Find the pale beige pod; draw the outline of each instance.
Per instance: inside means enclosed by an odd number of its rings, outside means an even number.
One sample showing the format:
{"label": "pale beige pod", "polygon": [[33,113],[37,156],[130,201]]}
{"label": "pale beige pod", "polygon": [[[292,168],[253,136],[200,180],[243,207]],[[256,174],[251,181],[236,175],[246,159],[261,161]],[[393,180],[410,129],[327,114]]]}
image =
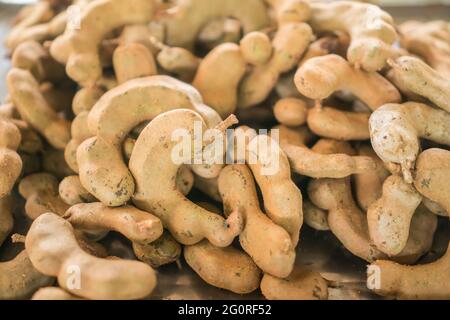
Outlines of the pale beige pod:
{"label": "pale beige pod", "polygon": [[439,204],[446,212],[450,217],[449,177],[450,179],[450,151],[433,148],[434,149],[429,149],[420,154],[417,161],[415,175],[414,184],[416,188],[421,194]]}
{"label": "pale beige pod", "polygon": [[0,263],[0,300],[12,300],[29,299],[33,294],[37,290],[41,287],[51,285],[55,279],[38,271],[32,264],[26,250],[22,250],[15,258],[9,261]]}
{"label": "pale beige pod", "polygon": [[[69,222],[54,214],[48,212],[35,220],[28,233],[26,239],[25,246],[34,267],[45,275],[57,277],[60,286],[71,293],[84,298],[101,300],[106,299],[141,299],[150,295],[156,285],[156,275],[152,268],[141,262],[117,259],[111,260],[94,257],[83,251],[79,246],[75,237],[73,228]],[[80,276],[78,285],[73,285],[73,274]]]}
{"label": "pale beige pod", "polygon": [[[379,260],[369,266],[367,285],[376,293],[380,295],[402,299],[411,299],[422,300],[431,299],[435,300],[440,299],[445,300],[450,299],[450,247],[444,256],[438,260],[432,263],[421,265],[411,266],[398,264],[394,262],[383,260]],[[377,276],[380,281],[377,281]]]}
{"label": "pale beige pod", "polygon": [[284,279],[277,278],[267,274],[265,274],[261,282],[261,290],[265,298],[269,300],[328,300],[328,285],[325,279],[317,272],[315,272],[303,267],[296,267],[290,276]]}
{"label": "pale beige pod", "polygon": [[213,286],[231,291],[240,294],[247,294],[253,292],[259,287],[261,279],[261,272],[249,256],[243,252],[230,246],[226,248],[219,248],[214,246],[207,241],[204,241],[195,245],[184,247],[184,256],[188,264],[204,281]]}
{"label": "pale beige pod", "polygon": [[405,247],[409,237],[411,220],[417,208],[422,201],[422,196],[415,190],[414,186],[405,182],[401,176],[394,175],[386,179],[383,185],[382,197],[372,204],[367,211],[367,217],[370,236],[377,248],[390,256],[398,255]]}

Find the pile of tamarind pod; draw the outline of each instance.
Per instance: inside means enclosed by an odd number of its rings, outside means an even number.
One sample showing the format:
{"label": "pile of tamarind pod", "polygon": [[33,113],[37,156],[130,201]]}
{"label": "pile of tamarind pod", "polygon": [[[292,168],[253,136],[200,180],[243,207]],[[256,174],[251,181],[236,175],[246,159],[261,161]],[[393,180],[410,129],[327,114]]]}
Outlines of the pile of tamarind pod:
{"label": "pile of tamarind pod", "polygon": [[[0,247],[12,240],[25,243],[23,251],[10,261],[0,263],[0,299],[143,299],[151,297],[157,283],[157,269],[183,259],[207,284],[242,295],[259,290],[266,299],[327,299],[330,283],[317,270],[305,268],[295,255],[302,246],[301,228],[309,228],[333,234],[345,250],[368,263],[367,288],[384,297],[403,299],[450,299],[450,251],[430,264],[419,261],[430,252],[439,221],[448,223],[450,207],[450,23],[442,21],[396,23],[390,15],[375,5],[351,1],[327,2],[300,0],[63,0],[42,0],[19,11],[4,45],[10,50],[12,67],[7,77],[8,96],[0,108]],[[195,135],[197,123],[204,132],[213,128],[221,134],[239,122],[233,138],[246,137],[242,162],[209,164],[192,162],[174,163],[172,156],[177,143],[170,138],[177,129]],[[268,176],[261,173],[267,164],[261,157],[249,161],[260,143],[270,143],[270,159],[277,158],[277,170]],[[126,239],[130,260],[113,256],[105,243],[112,233]],[[15,218],[21,211],[32,224],[27,233],[13,234],[21,220]],[[278,137],[262,134],[250,129],[277,129]],[[206,150],[212,142],[207,139],[200,148]]]}

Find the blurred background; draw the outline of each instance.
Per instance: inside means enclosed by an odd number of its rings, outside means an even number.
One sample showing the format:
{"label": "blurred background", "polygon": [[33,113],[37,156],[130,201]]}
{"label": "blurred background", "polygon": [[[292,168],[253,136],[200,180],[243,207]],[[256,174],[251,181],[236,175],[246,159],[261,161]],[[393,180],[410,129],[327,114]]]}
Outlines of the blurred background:
{"label": "blurred background", "polygon": [[[450,20],[450,0],[364,0],[364,2],[369,2],[381,6],[394,17],[397,23],[410,19],[421,20],[436,20],[434,19]],[[23,5],[37,2],[37,0],[0,0],[0,103],[6,97],[5,84],[4,86],[6,73],[9,68],[9,63],[7,59],[7,53],[3,45],[5,36],[8,31],[11,20]]]}

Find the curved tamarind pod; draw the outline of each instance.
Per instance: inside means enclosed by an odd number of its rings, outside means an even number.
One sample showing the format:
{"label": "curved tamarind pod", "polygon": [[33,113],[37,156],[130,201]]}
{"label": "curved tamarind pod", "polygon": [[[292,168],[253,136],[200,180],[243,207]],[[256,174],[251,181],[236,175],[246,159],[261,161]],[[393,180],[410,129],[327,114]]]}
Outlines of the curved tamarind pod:
{"label": "curved tamarind pod", "polygon": [[443,75],[450,76],[450,60],[449,56],[450,50],[450,24],[446,21],[440,20],[436,20],[428,22],[423,22],[412,20],[401,23],[398,27],[401,34],[400,41],[401,45],[410,52],[418,55],[424,58],[427,63],[434,69]]}
{"label": "curved tamarind pod", "polygon": [[249,108],[257,105],[265,100],[276,85],[281,74],[289,71],[298,65],[302,55],[312,39],[312,30],[308,24],[300,22],[301,23],[290,23],[281,25],[278,30],[272,42],[273,52],[271,59],[266,64],[255,66],[252,71],[243,78],[239,87],[239,94],[238,107],[243,108]]}
{"label": "curved tamarind pod", "polygon": [[446,212],[449,217],[450,215],[449,182],[450,175],[450,151],[434,148],[425,151],[420,154],[417,161],[414,182],[416,189],[424,196],[440,205]]}
{"label": "curved tamarind pod", "polygon": [[0,300],[12,300],[29,299],[33,294],[37,290],[41,287],[50,285],[54,282],[54,278],[45,275],[38,271],[32,264],[26,250],[22,250],[15,258],[9,261],[0,263]]}
{"label": "curved tamarind pod", "polygon": [[405,181],[412,184],[412,171],[416,160],[420,152],[420,138],[427,139],[441,144],[450,145],[450,114],[442,110],[435,109],[423,104],[412,102],[408,102],[403,104],[388,104],[379,109],[372,114],[370,120],[370,128],[372,145],[375,151],[384,162],[391,162],[400,164]]}
{"label": "curved tamarind pod", "polygon": [[325,138],[329,138],[346,141],[353,140],[366,140],[370,139],[369,122],[370,114],[347,111],[343,111],[330,107],[315,107],[309,110],[307,120],[309,128],[317,135]]}
{"label": "curved tamarind pod", "polygon": [[328,300],[328,285],[326,281],[319,273],[306,269],[307,268],[296,267],[290,276],[284,279],[277,278],[267,274],[264,275],[261,283],[261,290],[265,298],[269,300]]}
{"label": "curved tamarind pod", "polygon": [[112,31],[128,24],[145,23],[150,21],[153,15],[155,7],[153,1],[141,0],[131,0],[127,1],[115,0],[103,0],[99,1],[92,1],[84,7],[80,20],[79,28],[66,28],[65,33],[54,40],[51,46],[50,51],[53,57],[58,61],[66,65],[66,71],[68,75],[78,83],[85,87],[92,86],[102,76],[102,67],[98,49],[99,45],[106,35]]}
{"label": "curved tamarind pod", "polygon": [[[395,200],[390,202],[390,209],[401,204],[406,208],[410,210],[412,217],[411,222],[405,229],[405,223],[401,224],[403,233],[406,238],[402,250],[392,257],[396,261],[400,261],[410,263],[416,262],[422,255],[430,250],[437,224],[437,219],[421,207],[415,210],[421,197],[417,200],[417,193],[408,185],[403,182],[401,178],[397,178],[401,181],[393,186],[402,186],[403,194],[399,192],[392,194],[388,194],[392,197],[396,197]],[[331,154],[341,152],[349,155],[353,155],[357,152],[347,142],[325,139],[320,139],[313,148],[313,151],[325,154]],[[412,195],[412,201],[416,195],[416,202],[409,203],[405,204],[404,202],[398,201],[400,204],[393,202],[409,195]],[[395,220],[384,229],[391,231],[388,235],[392,237],[392,232],[398,230],[393,228],[398,225]],[[382,225],[376,220],[371,226],[369,223],[369,231],[368,235],[371,236],[370,229],[373,225],[385,227],[386,224]],[[371,214],[380,212],[385,213],[382,206],[380,210],[376,210],[377,206],[373,205]],[[389,220],[392,217],[388,214],[384,214],[385,216],[383,221]],[[392,191],[392,184],[386,185],[389,186],[388,191]],[[386,230],[383,229],[383,236],[386,235]],[[367,225],[367,219],[364,217],[365,224]],[[413,206],[412,212],[410,208],[411,204]],[[412,192],[411,194],[405,193],[409,191]],[[397,215],[404,212],[397,212]]]}
{"label": "curved tamarind pod", "polygon": [[54,147],[58,149],[64,149],[70,138],[70,126],[69,122],[59,117],[55,111],[50,107],[40,91],[39,86],[37,82],[29,71],[14,68],[8,73],[7,82],[9,93],[13,102],[22,118],[46,138],[49,143]]}
{"label": "curved tamarind pod", "polygon": [[99,86],[95,86],[90,88],[83,88],[78,91],[73,98],[72,107],[73,111],[76,116],[72,122],[71,129],[71,138],[66,147],[64,153],[64,157],[69,167],[75,172],[79,171],[77,159],[77,150],[80,144],[87,139],[92,137],[92,134],[89,129],[88,124],[88,117],[90,111],[105,92],[105,90]]}
{"label": "curved tamarind pod", "polygon": [[219,189],[223,199],[225,214],[238,211],[242,212],[245,222],[244,228],[239,237],[240,243],[243,249],[264,272],[282,278],[288,276],[292,271],[295,261],[295,247],[288,232],[269,218],[269,217],[262,212],[259,206],[255,183],[251,173],[246,165],[232,165],[224,168],[219,177]]}
{"label": "curved tamarind pod", "polygon": [[125,45],[121,45],[114,50],[113,59],[113,63],[116,76],[118,83],[121,84],[129,80],[144,77],[155,75],[157,74],[157,69],[155,61],[151,53],[144,45],[137,43],[132,43]]}
{"label": "curved tamarind pod", "polygon": [[[56,15],[49,21],[43,22],[29,27],[24,29],[12,39],[11,38],[10,46],[12,50],[16,51],[19,47],[22,44],[29,41],[35,41],[41,43],[51,40],[55,38],[63,33],[66,27],[67,23],[67,10],[61,12]],[[88,1],[82,0],[81,1],[77,1],[77,5],[81,6]]]}
{"label": "curved tamarind pod", "polygon": [[112,208],[106,207],[100,203],[84,203],[75,205],[68,209],[63,217],[72,224],[73,228],[89,231],[115,231],[122,234],[131,241],[145,244],[153,242],[162,235],[163,229],[161,221],[156,217],[149,213],[139,210],[132,206],[127,206]]}
{"label": "curved tamarind pod", "polygon": [[[51,213],[47,213],[35,220],[26,237],[25,246],[34,267],[44,274],[57,277],[59,285],[68,292],[87,299],[139,299],[147,297],[152,292],[156,285],[156,277],[153,269],[141,262],[122,260],[110,260],[98,258],[88,254],[80,248],[75,237],[73,228],[68,221]],[[71,280],[74,270],[79,270],[80,281],[79,286],[74,286]]]}
{"label": "curved tamarind pod", "polygon": [[246,34],[242,39],[239,44],[242,54],[244,61],[250,64],[255,66],[267,63],[271,57],[273,52],[273,47],[270,39],[268,35],[263,32],[256,31]]}
{"label": "curved tamarind pod", "polygon": [[355,255],[369,262],[385,257],[384,253],[377,249],[370,239],[366,215],[358,208],[353,199],[350,183],[350,179],[321,179],[311,181],[308,187],[308,192],[310,200],[317,206],[328,211],[328,222],[331,230],[346,248]]}
{"label": "curved tamarind pod", "polygon": [[250,141],[247,147],[247,163],[251,170],[262,192],[264,202],[264,206],[268,216],[277,224],[284,228],[290,234],[294,248],[298,243],[300,234],[300,230],[303,224],[303,219],[302,194],[291,178],[291,169],[288,158],[276,141],[267,136],[259,135]]}
{"label": "curved tamarind pod", "polygon": [[[328,55],[329,54],[336,54],[343,56],[347,50],[349,43],[349,39],[347,35],[343,34],[339,34],[338,36],[325,36],[311,43],[303,55],[298,66],[300,67],[307,61],[315,57]],[[295,72],[290,72],[280,77],[276,87],[276,91],[280,97],[284,98],[297,97],[301,97],[301,96],[295,85],[294,79],[295,77]]]}
{"label": "curved tamarind pod", "polygon": [[319,2],[311,3],[311,17],[310,21],[311,25],[316,32],[322,32],[327,31],[334,32],[338,31],[350,34],[351,42],[347,52],[347,59],[351,64],[370,72],[378,71],[385,67],[387,60],[395,54],[392,46],[397,38],[397,34],[394,26],[394,22],[391,16],[377,6],[371,4],[346,1],[331,3],[321,3]]}
{"label": "curved tamarind pod", "polygon": [[395,72],[392,68],[391,69],[387,71],[385,75],[386,79],[390,81],[399,91],[405,99],[409,101],[413,101],[422,103],[426,103],[427,99],[415,93],[409,89],[407,87],[403,82],[395,76]]}
{"label": "curved tamarind pod", "polygon": [[[183,195],[188,196],[194,186],[194,179],[202,177],[198,176],[194,177],[194,174],[189,166],[183,164],[180,168],[177,174],[176,183],[177,187]],[[125,141],[123,147],[125,160],[129,161],[133,152],[136,143],[135,139],[128,137]],[[208,178],[204,180],[209,180]]]}
{"label": "curved tamarind pod", "polygon": [[415,264],[422,257],[432,249],[434,238],[434,236],[438,226],[438,217],[430,211],[423,205],[419,205],[411,220],[410,227],[409,237],[405,247],[400,253],[392,258],[392,260],[402,264]]}
{"label": "curved tamarind pod", "polygon": [[297,71],[294,79],[296,87],[301,94],[313,100],[323,100],[327,98],[337,91],[349,91],[360,100],[366,104],[370,109],[374,110],[387,103],[396,103],[401,101],[401,96],[397,89],[387,80],[379,74],[374,72],[370,73],[355,69],[343,58],[334,54],[311,58],[304,63]]}
{"label": "curved tamarind pod", "polygon": [[261,272],[249,256],[243,252],[233,247],[219,248],[214,246],[207,241],[202,242],[184,248],[184,256],[187,263],[204,281],[213,286],[231,291],[240,294],[245,294],[253,292],[259,287],[261,279]]}
{"label": "curved tamarind pod", "polygon": [[395,60],[390,62],[392,69],[392,76],[401,86],[414,93],[426,98],[445,111],[450,112],[450,80],[444,75],[428,66],[426,63],[414,57],[406,56],[402,56]]}
{"label": "curved tamarind pod", "polygon": [[50,4],[46,1],[42,1],[35,4],[28,9],[27,14],[22,17],[14,26],[14,27],[9,34],[6,39],[5,44],[6,47],[12,50],[17,47],[20,43],[20,35],[29,28],[33,26],[37,25],[41,23],[47,22],[54,17],[54,12],[52,9]]}
{"label": "curved tamarind pod", "polygon": [[[239,212],[235,212],[226,220],[222,217],[200,207],[187,199],[176,187],[176,176],[181,164],[174,156],[173,151],[180,144],[172,140],[172,135],[176,131],[182,133],[184,137],[188,137],[190,143],[184,143],[187,139],[183,138],[183,148],[188,146],[187,150],[191,162],[193,158],[193,146],[192,141],[196,124],[200,124],[203,129],[207,128],[205,122],[199,114],[190,110],[183,109],[170,111],[157,116],[143,131],[137,141],[129,163],[130,169],[136,181],[136,191],[133,197],[133,201],[138,208],[153,213],[161,219],[164,225],[179,242],[186,245],[195,244],[206,238],[214,245],[222,247],[229,246],[233,240],[242,230],[242,220]],[[179,153],[174,155],[180,157]]]}
{"label": "curved tamarind pod", "polygon": [[226,2],[219,0],[183,0],[178,2],[176,6],[168,10],[163,17],[162,20],[165,26],[165,43],[174,47],[182,47],[188,49],[192,49],[201,30],[206,25],[213,20],[223,17],[233,17],[241,22],[244,34],[257,30],[263,29],[270,25],[270,19],[263,0],[249,0],[245,1],[235,0],[229,0]]}
{"label": "curved tamarind pod", "polygon": [[405,247],[409,237],[411,220],[417,208],[422,201],[422,196],[417,192],[413,186],[405,182],[401,176],[391,176],[384,181],[382,197],[370,206],[367,212],[367,217],[370,236],[377,248],[390,256],[398,255]]}
{"label": "curved tamarind pod", "polygon": [[[317,201],[316,205],[321,209],[327,209],[324,207],[319,207],[326,201],[326,197],[332,195],[338,198],[347,198],[344,200],[334,200],[338,202],[342,201],[343,204],[349,204],[347,215],[340,215],[336,214],[331,217],[333,220],[333,228],[331,225],[329,213],[325,213],[326,215],[327,227],[342,239],[341,242],[345,245],[346,241],[351,244],[351,237],[358,238],[358,233],[364,237],[368,234],[366,225],[367,221],[365,217],[360,217],[361,214],[347,188],[345,191],[338,189],[334,190],[329,189],[329,193],[325,193],[325,186],[327,179],[323,181],[319,179],[311,183],[311,189],[315,184],[319,185],[317,192],[312,195],[316,198],[311,198],[312,202]],[[328,139],[321,139],[313,146],[312,151],[325,155],[336,154],[344,154],[349,156],[353,156],[357,153],[348,142]],[[352,243],[349,251],[358,252],[366,250],[365,246],[370,240],[369,238],[364,245],[363,243],[361,248],[354,247]],[[347,227],[354,232],[347,235],[343,232]],[[330,207],[331,203],[324,205]],[[369,253],[371,246],[369,242]]]}
{"label": "curved tamarind pod", "polygon": [[[441,258],[435,262],[423,265],[412,266],[402,265],[390,261],[378,260],[371,265],[368,270],[368,287],[378,294],[384,296],[391,296],[400,299],[450,299],[450,245],[446,254]],[[379,283],[372,283],[373,276],[370,272],[375,269],[379,279]]]}
{"label": "curved tamarind pod", "polygon": [[240,48],[237,44],[225,43],[214,48],[201,62],[198,69],[193,82],[193,86],[198,89],[203,98],[205,103],[210,106],[219,113],[222,118],[226,118],[236,110],[238,97],[238,86],[246,71],[246,64]]}
{"label": "curved tamarind pod", "polygon": [[[220,116],[212,109],[203,104],[200,94],[192,87],[182,82],[167,76],[154,76],[145,78],[131,80],[109,91],[98,101],[89,114],[88,123],[89,128],[94,137],[85,141],[78,147],[77,156],[80,179],[84,187],[105,205],[118,206],[125,204],[132,196],[135,187],[134,180],[123,159],[122,152],[123,142],[131,131],[141,123],[147,120],[151,120],[163,112],[176,109],[191,109],[200,113],[211,129],[221,121]],[[202,174],[218,175],[222,166],[214,165],[209,167],[210,171],[219,171],[214,173],[207,172]],[[127,108],[122,107],[127,104]],[[198,169],[192,167],[194,171]]]}
{"label": "curved tamarind pod", "polygon": [[[36,20],[31,24],[29,22],[27,27],[15,28],[21,31],[13,30],[7,40],[7,44],[10,49],[14,51],[24,42],[33,41],[41,43],[45,43],[45,41],[49,41],[64,33],[67,26],[68,19],[70,16],[70,10],[69,3],[65,3],[63,8],[61,8],[60,4],[55,5],[51,4],[52,12],[44,13],[42,19]],[[75,10],[83,9],[92,0],[70,0],[69,2],[75,6]],[[29,15],[28,19],[34,15],[35,13]],[[55,12],[59,12],[55,16]],[[48,19],[51,15],[51,20]]]}
{"label": "curved tamarind pod", "polygon": [[156,58],[160,67],[166,71],[170,73],[175,74],[178,79],[188,83],[192,82],[193,79],[203,59],[198,57],[191,52],[187,49],[179,47],[171,47],[166,45],[155,39],[155,37],[151,37],[152,45],[158,49]]}
{"label": "curved tamarind pod", "polygon": [[280,126],[280,144],[283,150],[286,154],[290,162],[293,171],[299,174],[315,178],[343,178],[355,174],[363,173],[374,170],[378,167],[371,158],[367,157],[351,156],[341,153],[324,155],[313,151],[303,144],[301,136],[301,131]]}

